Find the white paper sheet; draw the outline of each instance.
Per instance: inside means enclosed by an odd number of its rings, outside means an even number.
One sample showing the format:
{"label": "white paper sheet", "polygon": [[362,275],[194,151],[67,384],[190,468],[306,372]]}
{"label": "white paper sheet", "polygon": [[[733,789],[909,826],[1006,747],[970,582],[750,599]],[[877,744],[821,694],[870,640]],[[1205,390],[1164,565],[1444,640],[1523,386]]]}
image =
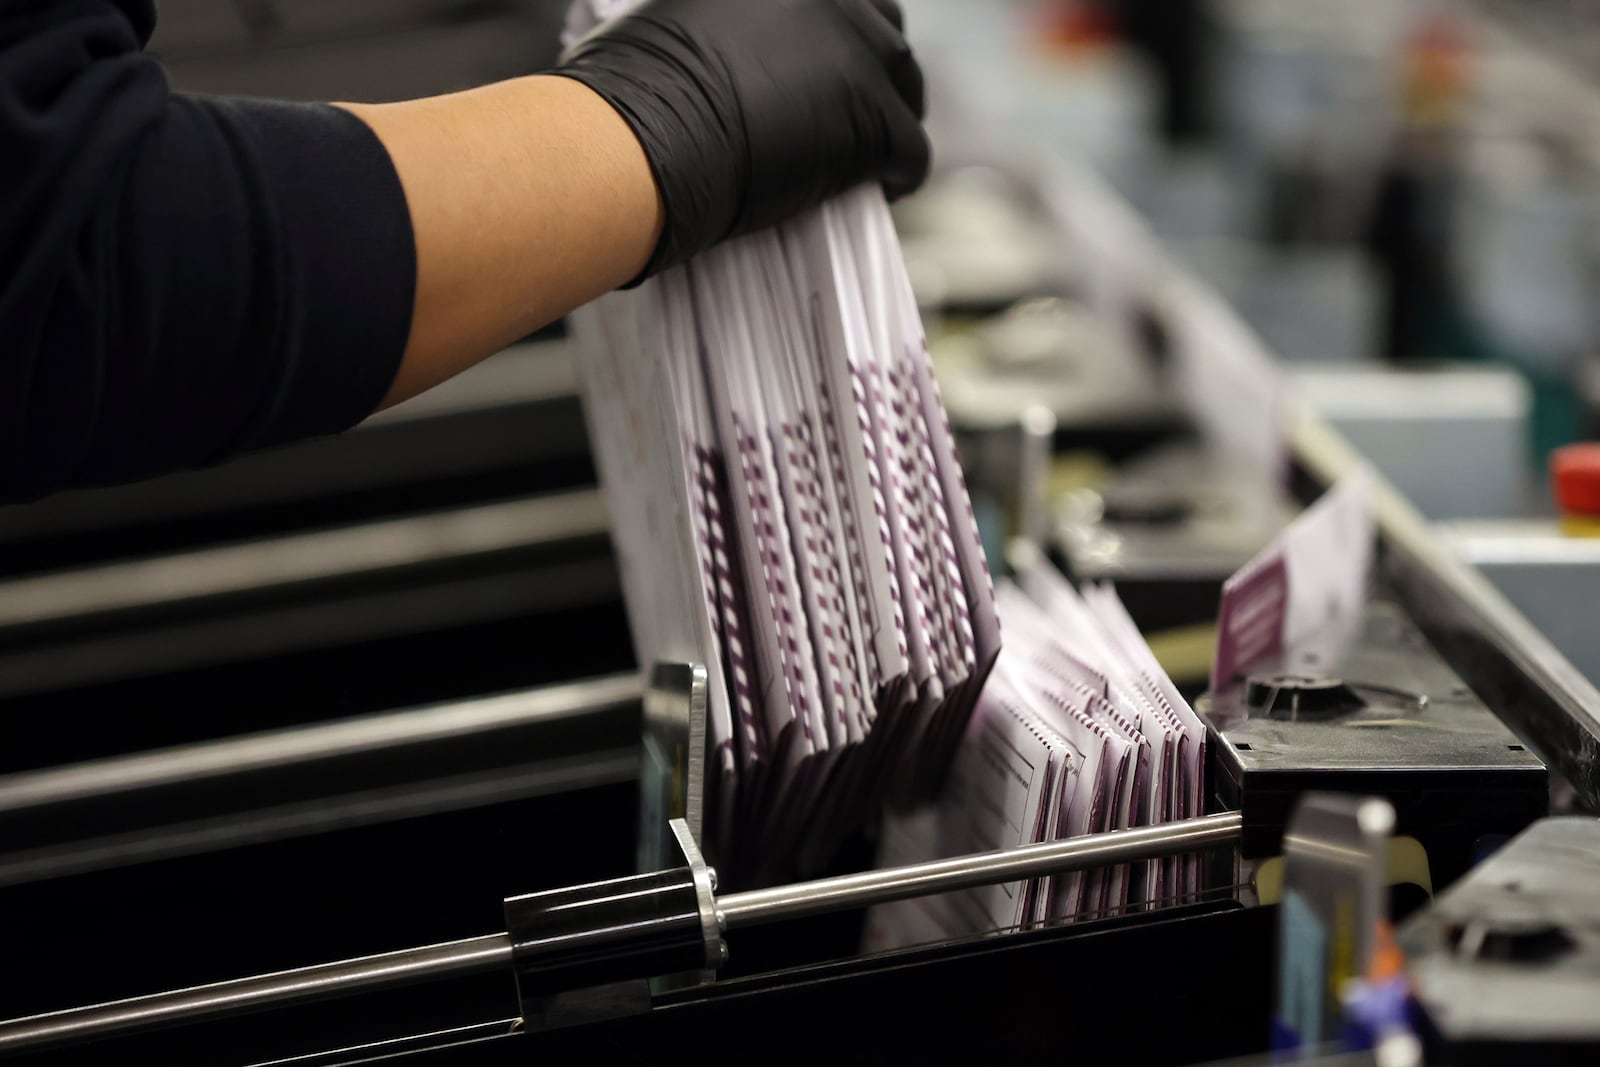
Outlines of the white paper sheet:
{"label": "white paper sheet", "polygon": [[[937,807],[891,818],[886,829],[886,861],[962,855],[1015,847],[1041,840],[1072,756],[1064,740],[1043,726],[1024,699],[997,674],[980,699],[947,780],[943,801]],[[877,907],[869,911],[864,944],[871,950],[912,943],[905,939],[933,932],[939,939],[1011,929],[1029,922],[1037,886],[1026,879]]]}
{"label": "white paper sheet", "polygon": [[1213,690],[1231,683],[1237,675],[1284,648],[1301,646],[1309,637],[1357,618],[1365,601],[1373,545],[1372,478],[1366,469],[1357,467],[1310,506],[1253,559],[1224,583],[1218,621],[1219,634],[1211,682]]}
{"label": "white paper sheet", "polygon": [[[1000,584],[994,598],[1008,637],[980,698],[979,709],[957,746],[950,780],[932,803],[893,818],[886,829],[881,862],[917,862],[947,856],[1001,839],[1053,840],[1187,817],[1201,813],[1204,734],[1198,719],[1163,672],[1110,587],[1077,590],[1041,556],[1020,553],[1016,561],[1017,581]],[[1004,898],[1021,902],[1020,922],[1084,921],[1138,907],[1169,904],[1198,892],[1199,865],[1184,859],[1143,863],[1040,879]],[[971,936],[995,928],[1004,909],[993,895],[980,907],[971,895],[946,901],[884,905],[873,912],[869,949],[909,944],[913,938]],[[1012,825],[1003,835],[975,808],[982,790],[1020,805],[1021,784],[1014,751],[1031,751],[1028,768],[1047,767],[1031,837]],[[1013,759],[998,759],[993,732],[1013,720]]]}

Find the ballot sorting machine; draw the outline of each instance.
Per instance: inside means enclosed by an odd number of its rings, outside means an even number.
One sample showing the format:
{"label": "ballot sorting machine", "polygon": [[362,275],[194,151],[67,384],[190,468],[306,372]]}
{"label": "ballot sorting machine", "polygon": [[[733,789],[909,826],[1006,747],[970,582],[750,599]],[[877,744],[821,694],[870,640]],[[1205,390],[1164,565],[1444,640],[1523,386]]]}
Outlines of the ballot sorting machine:
{"label": "ballot sorting machine", "polygon": [[[690,665],[662,665],[645,694],[628,693],[622,679],[606,700],[642,702],[644,731],[642,872],[515,896],[500,902],[502,931],[44,1015],[0,1025],[0,1051],[75,1057],[79,1041],[125,1035],[113,1054],[185,1062],[196,1046],[150,1044],[178,1032],[260,1050],[271,1041],[219,1035],[254,1012],[301,1011],[332,998],[349,998],[391,1018],[408,1012],[403,993],[417,986],[440,998],[453,982],[484,995],[486,978],[503,987],[477,1005],[505,1004],[513,988],[520,1010],[506,1016],[348,1048],[290,1062],[345,1063],[412,1055],[422,1062],[499,1062],[532,1055],[577,1056],[602,1047],[670,1063],[699,1056],[708,1029],[753,1037],[806,1010],[852,1020],[869,1035],[853,1050],[862,1057],[960,1047],[1001,1047],[1024,1056],[1042,1035],[1001,1037],[1000,1019],[975,1020],[970,1002],[954,1028],[923,1020],[913,1000],[944,1004],[978,974],[1019,996],[1041,997],[1017,987],[1068,965],[1105,966],[1149,952],[1212,977],[1177,998],[1175,1036],[1139,1039],[1146,1062],[1195,1062],[1253,1051],[1268,983],[1271,907],[1248,897],[1258,888],[1248,866],[1276,853],[1282,813],[1244,805],[1193,820],[897,869],[865,870],[793,885],[722,893],[695,844],[691,731],[704,677]],[[808,959],[801,966],[758,938],[762,929],[804,924],[873,903],[1020,877],[1188,852],[1211,856],[1215,890],[1206,901],[1144,913],[905,950],[878,958]],[[1388,501],[1381,521],[1385,584],[1441,651],[1470,646],[1473,661],[1455,660],[1476,691],[1496,694],[1495,711],[1551,755],[1550,763],[1592,806],[1598,781],[1581,773],[1582,748],[1563,747],[1572,736],[1593,738],[1590,693],[1565,681],[1565,665],[1519,633],[1519,622],[1453,560],[1407,550],[1408,517],[1399,501]],[[1301,471],[1309,480],[1338,470],[1337,442],[1306,426]],[[816,1034],[795,1034],[775,1057],[798,1063],[823,1051]],[[1525,808],[1503,815],[1526,826],[1543,813]],[[218,930],[218,938],[248,937],[251,920],[241,915],[239,931]],[[1401,775],[1396,800],[1418,791]],[[216,1061],[216,1047],[201,1044],[199,1057]],[[1519,763],[1544,785],[1543,767]],[[1226,1027],[1198,1025],[1219,1017],[1234,1020]],[[1223,961],[1256,955],[1246,967]],[[764,972],[762,955],[781,964]]]}
{"label": "ballot sorting machine", "polygon": [[[859,861],[808,882],[728,891],[699,849],[705,668],[682,663],[505,695],[440,692],[442,702],[234,736],[188,733],[176,750],[149,745],[62,768],[44,754],[0,778],[0,909],[29,919],[12,933],[0,1054],[36,1062],[291,1063],[511,1063],[532,1057],[690,1062],[738,1048],[773,1062],[1040,1058],[1069,1048],[1137,1063],[1197,1063],[1260,1052],[1266,1043],[1275,923],[1274,866],[1292,796],[1308,788],[1387,796],[1424,854],[1424,899],[1551,810],[1552,781],[1576,810],[1600,811],[1600,696],[1473,570],[1441,545],[1402,498],[1378,486],[1378,578],[1367,624],[1376,629],[1345,678],[1286,662],[1265,690],[1258,679],[1210,696],[1213,766],[1208,769],[1207,814],[1195,819],[893,869]],[[1208,890],[1198,898],[1100,918],[860,955],[860,909],[914,896],[1178,854],[1205,858]],[[1406,751],[1318,738],[1340,715],[1373,723],[1372,737],[1392,736],[1409,706],[1471,718],[1466,747],[1419,776]],[[1297,409],[1281,431],[1287,443],[1286,497],[1306,502],[1360,461],[1324,421]],[[1140,316],[1185,315],[1195,289],[1141,303]]]}

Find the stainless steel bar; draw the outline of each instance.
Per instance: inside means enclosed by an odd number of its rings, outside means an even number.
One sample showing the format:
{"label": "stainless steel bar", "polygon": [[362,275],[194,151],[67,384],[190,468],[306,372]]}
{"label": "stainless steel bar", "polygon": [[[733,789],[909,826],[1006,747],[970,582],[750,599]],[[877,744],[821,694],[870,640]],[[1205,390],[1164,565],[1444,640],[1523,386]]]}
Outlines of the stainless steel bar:
{"label": "stainless steel bar", "polygon": [[0,654],[0,699],[118,680],[142,678],[192,667],[262,659],[355,642],[373,641],[466,625],[615,603],[619,596],[616,564],[605,552],[597,551],[587,560],[561,559],[500,574],[492,572],[437,581],[394,581],[386,587],[325,599],[308,598],[228,613],[225,625],[199,614],[180,621],[117,628],[106,634]]}
{"label": "stainless steel bar", "polygon": [[544,687],[524,692],[367,716],[315,726],[266,732],[234,739],[178,747],[47,770],[0,776],[0,814],[103,796],[164,787],[329,758],[381,752],[543,721],[554,721],[594,714],[642,699],[643,685],[637,674],[627,673]]}
{"label": "stainless steel bar", "polygon": [[80,615],[157,606],[197,598],[382,571],[447,558],[459,558],[602,534],[609,528],[605,504],[598,490],[587,489],[337,529],[16,579],[0,585],[0,628],[53,622]]}
{"label": "stainless steel bar", "polygon": [[157,825],[132,831],[0,854],[0,888],[73,876],[128,864],[149,863],[223,849],[234,849],[278,840],[523,799],[633,782],[638,779],[639,757],[636,747],[591,752],[585,756],[499,768],[494,771],[433,779],[300,802],[251,809],[243,813]]}
{"label": "stainless steel bar", "polygon": [[839,877],[726,895],[717,903],[729,929],[867,906],[901,899],[1050,874],[1160,857],[1230,843],[1241,838],[1243,821],[1240,813],[1230,812],[1166,824],[1112,832]]}
{"label": "stainless steel bar", "polygon": [[[513,959],[509,935],[495,935],[321,965],[14,1020],[0,1023],[0,1055],[36,1048],[92,1040],[136,1030],[246,1012],[288,1002],[305,1002],[451,976],[511,967]],[[1183,821],[987,853],[723,896],[717,901],[720,919],[731,929],[1029,877],[1160,857],[1226,844],[1241,837],[1242,815],[1226,813]]]}
{"label": "stainless steel bar", "polygon": [[415,948],[52,1013],[0,1024],[0,1054],[11,1054],[44,1047],[95,1040],[117,1034],[257,1010],[290,1001],[305,1002],[377,990],[422,981],[483,972],[512,966],[512,946],[506,934],[494,934],[460,941]]}

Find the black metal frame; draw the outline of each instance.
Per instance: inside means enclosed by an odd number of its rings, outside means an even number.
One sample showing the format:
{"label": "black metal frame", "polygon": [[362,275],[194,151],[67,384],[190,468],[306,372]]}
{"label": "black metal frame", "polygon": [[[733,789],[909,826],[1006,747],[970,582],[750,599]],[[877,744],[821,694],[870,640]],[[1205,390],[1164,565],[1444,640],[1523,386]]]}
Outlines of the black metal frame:
{"label": "black metal frame", "polygon": [[[1586,810],[1600,810],[1600,694],[1481,574],[1435,541],[1426,523],[1406,501],[1379,479],[1376,506],[1379,546],[1379,576],[1445,660],[1552,771],[1565,778]],[[1359,457],[1325,422],[1301,412],[1292,437],[1293,487],[1302,500],[1314,497],[1360,463]]]}

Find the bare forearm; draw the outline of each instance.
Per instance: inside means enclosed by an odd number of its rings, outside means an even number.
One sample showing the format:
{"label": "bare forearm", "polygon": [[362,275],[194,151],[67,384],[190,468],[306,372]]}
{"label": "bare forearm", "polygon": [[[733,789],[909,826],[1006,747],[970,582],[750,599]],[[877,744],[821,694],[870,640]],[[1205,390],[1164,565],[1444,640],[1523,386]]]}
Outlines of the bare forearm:
{"label": "bare forearm", "polygon": [[582,84],[560,76],[533,76],[440,97],[382,105],[340,104],[372,127],[391,156],[408,200],[417,249],[417,289],[409,340],[397,378],[383,404],[389,406],[428,389],[593,298],[628,282],[643,268],[659,240],[664,214],[646,157],[631,129],[610,105]]}

